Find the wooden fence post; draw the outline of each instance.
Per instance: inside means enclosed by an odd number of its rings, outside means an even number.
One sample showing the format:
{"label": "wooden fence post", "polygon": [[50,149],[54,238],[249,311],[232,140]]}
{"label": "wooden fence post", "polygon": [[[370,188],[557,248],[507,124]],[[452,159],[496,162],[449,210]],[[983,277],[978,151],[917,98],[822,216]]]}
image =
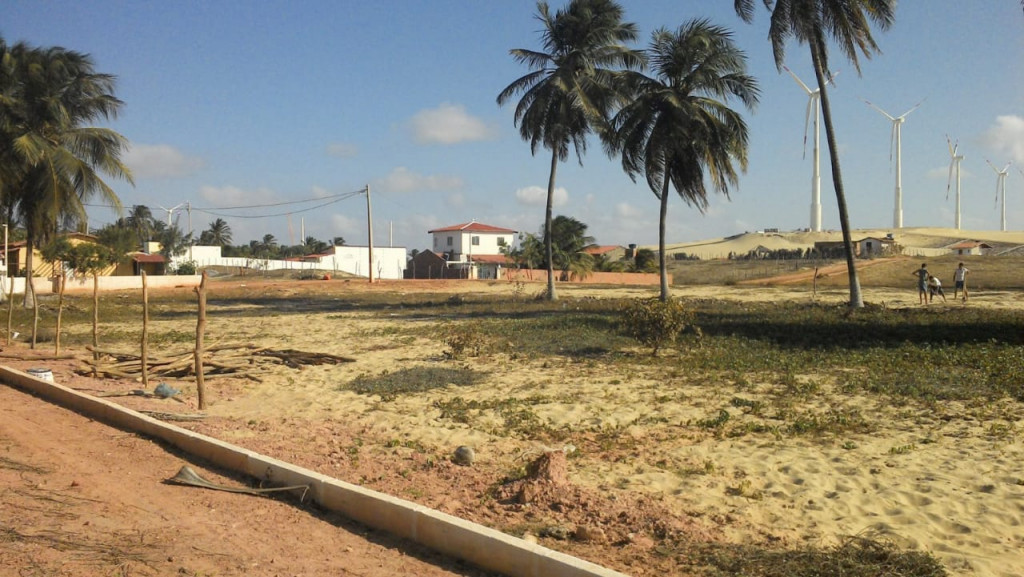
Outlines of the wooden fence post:
{"label": "wooden fence post", "polygon": [[204,333],[206,322],[206,290],[207,274],[205,270],[202,274],[200,285],[195,290],[198,296],[198,317],[196,331],[196,338],[194,356],[194,369],[196,377],[197,392],[198,398],[198,407],[201,411],[206,408],[205,397],[205,389],[202,358],[204,347]]}
{"label": "wooden fence post", "polygon": [[145,389],[149,389],[148,368],[148,325],[149,321],[147,276],[145,271],[141,271],[142,294],[143,316],[141,343],[141,372],[142,382]]}

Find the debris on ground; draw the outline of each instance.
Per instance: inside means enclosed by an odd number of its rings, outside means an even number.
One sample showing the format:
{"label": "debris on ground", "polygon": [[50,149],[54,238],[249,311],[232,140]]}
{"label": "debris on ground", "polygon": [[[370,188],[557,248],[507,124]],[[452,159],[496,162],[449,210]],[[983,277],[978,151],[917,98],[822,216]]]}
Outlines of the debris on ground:
{"label": "debris on ground", "polygon": [[[270,365],[282,365],[301,370],[307,366],[355,362],[354,358],[324,353],[262,347],[252,344],[227,344],[208,347],[203,353],[203,366],[204,376],[226,376],[246,378],[261,382],[261,376]],[[136,353],[104,350],[87,347],[96,357],[78,357],[82,365],[76,370],[79,374],[106,377],[138,379],[142,376],[142,357]],[[147,359],[148,376],[158,378],[195,378],[195,358],[193,350],[188,350]]]}

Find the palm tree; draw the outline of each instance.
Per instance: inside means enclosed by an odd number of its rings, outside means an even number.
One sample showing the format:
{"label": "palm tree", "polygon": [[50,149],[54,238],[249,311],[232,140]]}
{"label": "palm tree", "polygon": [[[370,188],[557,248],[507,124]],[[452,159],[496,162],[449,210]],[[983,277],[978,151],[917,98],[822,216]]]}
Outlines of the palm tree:
{"label": "palm tree", "polygon": [[222,218],[218,218],[211,222],[208,230],[201,233],[201,244],[224,247],[230,245],[232,240],[232,234],[230,226]]}
{"label": "palm tree", "polygon": [[[869,20],[882,30],[888,29],[893,23],[896,0],[761,0],[771,13],[769,33],[777,68],[781,71],[784,62],[785,44],[792,37],[799,43],[809,46],[818,87],[830,158],[848,269],[851,308],[864,308],[863,299],[855,264],[854,252],[845,193],[843,185],[826,81],[828,74],[828,39],[832,38],[860,75],[859,54],[869,59],[873,54],[881,52],[872,36]],[[735,11],[747,23],[753,20],[754,0],[734,0]]]}
{"label": "palm tree", "polygon": [[586,234],[588,226],[575,218],[559,215],[552,220],[551,236],[554,262],[554,266],[563,272],[564,276],[571,277],[584,278],[592,272],[595,264],[592,256],[584,251],[594,243],[594,238]]}
{"label": "palm tree", "polygon": [[[544,230],[551,231],[553,200],[558,162],[568,159],[570,147],[574,149],[581,165],[588,133],[600,129],[608,112],[615,103],[616,95],[611,88],[617,67],[637,68],[642,65],[642,57],[623,43],[635,40],[637,34],[635,24],[622,22],[623,10],[614,0],[571,0],[568,6],[552,15],[546,2],[538,2],[538,19],[543,24],[542,41],[544,51],[514,49],[509,52],[516,61],[531,68],[531,72],[511,83],[497,96],[497,104],[503,105],[517,95],[522,95],[515,109],[515,122],[523,139],[530,142],[532,154],[536,154],[538,146],[551,150]],[[554,278],[552,238],[546,234],[544,239],[548,268],[547,299],[557,300]]]}
{"label": "palm tree", "polygon": [[654,31],[648,57],[654,76],[632,73],[624,77],[625,88],[635,97],[612,118],[612,131],[606,135],[607,152],[621,154],[623,168],[632,179],[643,173],[650,188],[660,200],[659,229],[659,267],[661,275],[661,301],[667,301],[669,296],[665,243],[668,200],[671,187],[688,203],[702,212],[708,207],[708,189],[705,184],[706,175],[712,190],[729,196],[729,186],[738,184],[734,161],[745,171],[747,163],[747,127],[739,113],[729,108],[724,101],[736,97],[750,110],[756,105],[759,93],[756,80],[745,72],[746,55],[734,45],[730,31],[702,19],[688,21],[674,32],[663,29]]}
{"label": "palm tree", "polygon": [[144,205],[133,205],[128,215],[124,220],[124,224],[133,231],[138,241],[138,246],[145,250],[146,242],[151,239],[155,230],[154,223],[154,219],[150,208]]}
{"label": "palm tree", "polygon": [[[121,153],[128,146],[125,138],[110,129],[84,126],[92,121],[114,119],[123,103],[114,96],[114,76],[95,73],[92,59],[87,55],[62,48],[37,48],[21,43],[9,47],[0,41],[2,68],[0,82],[3,104],[0,108],[0,161],[3,193],[13,201],[14,210],[26,232],[27,249],[26,276],[31,279],[33,267],[33,249],[55,236],[59,223],[72,224],[86,220],[84,201],[97,194],[120,212],[119,198],[100,176],[100,172],[132,182],[130,171],[121,161]],[[34,290],[26,290],[26,307],[35,304]]]}

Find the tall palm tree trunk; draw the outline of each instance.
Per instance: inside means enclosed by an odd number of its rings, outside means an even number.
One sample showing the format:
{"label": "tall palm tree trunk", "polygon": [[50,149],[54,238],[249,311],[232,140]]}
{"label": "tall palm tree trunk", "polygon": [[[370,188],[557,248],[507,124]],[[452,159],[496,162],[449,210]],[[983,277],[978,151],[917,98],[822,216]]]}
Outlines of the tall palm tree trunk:
{"label": "tall palm tree trunk", "polygon": [[552,223],[553,221],[553,200],[556,177],[557,166],[559,160],[556,148],[553,146],[551,163],[547,193],[544,232],[544,239],[547,262],[547,300],[552,301],[557,300],[554,278],[553,239]]}
{"label": "tall palm tree trunk", "polygon": [[659,259],[660,281],[660,302],[667,302],[669,297],[669,290],[667,278],[666,242],[665,241],[670,178],[665,174],[661,193],[659,217]]}
{"label": "tall palm tree trunk", "polygon": [[833,182],[837,200],[839,215],[848,270],[850,296],[849,307],[855,309],[864,307],[860,284],[856,268],[854,250],[846,201],[831,114],[830,103],[826,88],[826,81],[821,59],[821,44],[823,40],[819,38],[814,38],[809,42],[815,74],[818,83],[823,121],[824,121],[832,171]]}

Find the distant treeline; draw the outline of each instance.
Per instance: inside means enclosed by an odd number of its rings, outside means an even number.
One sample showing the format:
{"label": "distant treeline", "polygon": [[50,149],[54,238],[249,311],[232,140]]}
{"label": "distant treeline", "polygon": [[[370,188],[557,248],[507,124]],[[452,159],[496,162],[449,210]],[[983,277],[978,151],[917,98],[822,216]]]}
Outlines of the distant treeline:
{"label": "distant treeline", "polygon": [[[745,253],[729,252],[727,258],[731,260],[745,261],[754,260],[836,260],[845,258],[845,248],[840,246],[819,248],[815,247],[788,249],[767,249],[763,247],[752,249]],[[701,260],[699,256],[686,254],[685,252],[673,253],[673,257],[676,261]],[[894,247],[883,251],[863,256],[887,256],[900,253],[899,247]]]}

